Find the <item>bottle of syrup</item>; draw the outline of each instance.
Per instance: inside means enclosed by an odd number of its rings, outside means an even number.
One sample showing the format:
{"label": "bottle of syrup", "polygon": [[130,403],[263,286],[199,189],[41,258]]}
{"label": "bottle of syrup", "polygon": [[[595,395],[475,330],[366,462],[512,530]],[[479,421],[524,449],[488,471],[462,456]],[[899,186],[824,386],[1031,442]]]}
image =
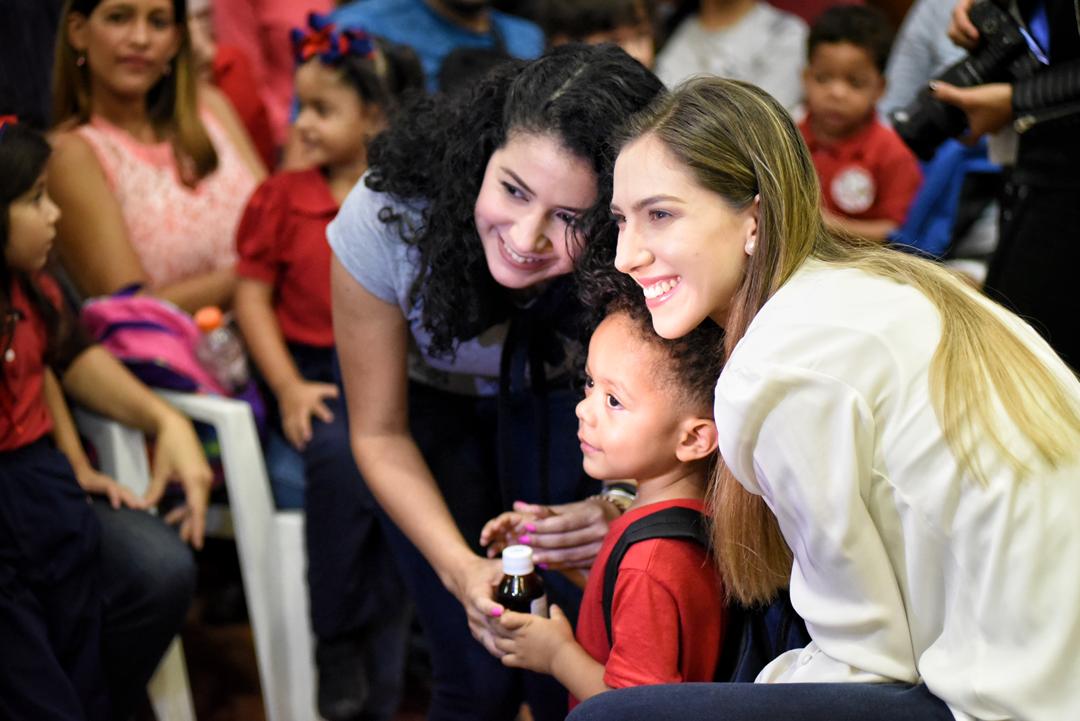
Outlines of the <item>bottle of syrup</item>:
{"label": "bottle of syrup", "polygon": [[548,605],[542,577],[535,571],[532,555],[532,548],[524,545],[512,545],[505,548],[502,553],[502,559],[504,575],[498,586],[494,600],[508,610],[548,617]]}

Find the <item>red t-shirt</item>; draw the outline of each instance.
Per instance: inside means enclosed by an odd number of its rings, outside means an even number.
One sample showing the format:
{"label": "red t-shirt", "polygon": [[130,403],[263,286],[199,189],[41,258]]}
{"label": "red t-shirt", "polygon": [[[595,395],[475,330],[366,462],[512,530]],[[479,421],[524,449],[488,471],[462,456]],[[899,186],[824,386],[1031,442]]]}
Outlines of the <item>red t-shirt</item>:
{"label": "red t-shirt", "polygon": [[259,94],[259,88],[251,65],[243,51],[235,47],[218,45],[212,63],[213,82],[229,100],[249,135],[260,157],[267,168],[274,168],[276,164],[276,147],[274,136],[266,106]]}
{"label": "red t-shirt", "polygon": [[237,275],[269,283],[274,288],[274,311],[286,341],[326,348],[334,346],[331,311],[330,282],[331,251],[325,235],[326,227],[339,210],[327,182],[317,169],[275,174],[257,188],[248,203],[237,231]]}
{"label": "red t-shirt", "polygon": [[852,136],[832,144],[825,144],[813,135],[809,115],[798,125],[810,150],[822,188],[823,205],[826,209],[849,218],[861,220],[891,220],[899,225],[904,222],[909,207],[922,183],[922,173],[917,159],[892,128],[881,123],[876,117]]}
{"label": "red t-shirt", "polygon": [[[720,653],[726,619],[725,605],[719,576],[705,549],[693,541],[669,539],[654,539],[638,542],[629,548],[621,563],[612,604],[612,630],[613,646],[609,646],[603,617],[602,598],[604,569],[613,547],[631,523],[666,508],[680,506],[704,511],[703,502],[691,499],[680,499],[651,504],[631,510],[611,524],[586,584],[576,631],[576,639],[592,657],[605,666],[604,681],[609,687],[618,688],[642,685],[713,680]],[[571,697],[571,709],[578,703]]]}
{"label": "red t-shirt", "polygon": [[[0,320],[0,364],[2,371],[0,382],[0,451],[11,451],[25,446],[41,438],[52,430],[53,421],[44,398],[45,353],[48,339],[44,320],[32,306],[19,283],[13,283],[11,287],[12,305]],[[56,307],[61,307],[61,293],[55,281],[42,272],[33,277],[35,284]]]}

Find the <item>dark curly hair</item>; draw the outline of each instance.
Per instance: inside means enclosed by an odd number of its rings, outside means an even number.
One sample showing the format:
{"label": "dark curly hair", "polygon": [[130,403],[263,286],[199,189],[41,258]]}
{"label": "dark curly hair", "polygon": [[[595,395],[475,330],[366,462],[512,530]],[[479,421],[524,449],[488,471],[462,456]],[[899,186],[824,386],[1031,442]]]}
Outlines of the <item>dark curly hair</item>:
{"label": "dark curly hair", "polygon": [[830,8],[823,13],[810,28],[807,44],[807,58],[811,59],[815,50],[822,44],[833,44],[848,43],[864,50],[871,56],[878,71],[884,73],[893,41],[893,33],[888,19],[882,11],[874,7],[855,5],[839,5]]}
{"label": "dark curly hair", "polygon": [[639,288],[634,294],[621,293],[612,296],[604,307],[603,316],[596,319],[597,326],[604,317],[621,313],[630,319],[640,339],[662,351],[668,362],[654,369],[661,382],[676,392],[680,400],[699,413],[712,417],[715,387],[723,367],[724,347],[724,332],[716,323],[707,319],[691,332],[677,339],[666,339],[656,333],[642,294]]}
{"label": "dark curly hair", "polygon": [[[452,356],[458,343],[507,318],[512,296],[492,279],[474,223],[474,207],[490,155],[506,142],[511,133],[520,131],[555,136],[569,152],[589,161],[600,179],[608,177],[614,158],[608,139],[614,129],[664,90],[658,79],[615,45],[568,45],[553,49],[534,62],[506,61],[481,80],[470,92],[413,99],[402,108],[370,146],[366,187],[423,209],[419,228],[410,228],[408,219],[386,206],[378,219],[394,227],[400,238],[419,249],[420,266],[411,299],[422,307],[422,324],[431,335],[430,354]],[[597,204],[582,216],[575,231],[587,240],[601,219],[609,217],[610,179],[600,188]]]}

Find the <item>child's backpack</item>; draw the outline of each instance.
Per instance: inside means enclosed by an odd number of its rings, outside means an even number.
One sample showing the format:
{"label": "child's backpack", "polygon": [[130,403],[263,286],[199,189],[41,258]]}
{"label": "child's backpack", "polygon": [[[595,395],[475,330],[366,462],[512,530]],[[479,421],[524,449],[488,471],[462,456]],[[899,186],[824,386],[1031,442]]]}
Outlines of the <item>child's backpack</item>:
{"label": "child's backpack", "polygon": [[[748,608],[735,603],[729,603],[723,646],[714,679],[723,682],[753,682],[761,670],[781,653],[806,646],[811,641],[804,622],[793,609],[787,591],[782,591],[769,605]],[[710,544],[705,517],[699,511],[683,507],[671,507],[642,518],[629,525],[612,549],[604,569],[602,605],[609,646],[612,640],[611,615],[615,587],[621,562],[630,546],[641,541],[657,538],[670,538],[694,541],[708,549]]]}
{"label": "child's backpack", "polygon": [[197,359],[196,352],[201,333],[189,315],[172,304],[149,295],[138,295],[126,290],[113,295],[88,300],[82,308],[82,322],[92,337],[122,362],[147,385],[178,391],[209,393],[225,395],[225,390]]}

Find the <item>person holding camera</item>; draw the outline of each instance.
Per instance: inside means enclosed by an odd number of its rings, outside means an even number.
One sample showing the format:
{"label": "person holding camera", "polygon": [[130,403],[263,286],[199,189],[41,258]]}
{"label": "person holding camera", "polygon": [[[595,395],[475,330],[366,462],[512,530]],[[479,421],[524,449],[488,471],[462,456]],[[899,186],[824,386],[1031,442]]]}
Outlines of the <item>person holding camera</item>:
{"label": "person holding camera", "polygon": [[[992,82],[963,88],[940,81],[932,84],[935,98],[960,108],[966,115],[970,138],[993,132],[1011,123],[1019,135],[1016,162],[1004,192],[999,245],[990,263],[986,285],[987,292],[1033,323],[1063,359],[1075,369],[1080,368],[1080,326],[1077,322],[1074,268],[1080,265],[1080,243],[1076,243],[1076,228],[1080,226],[1080,107],[1080,7],[1075,0],[1014,0],[1009,7],[1013,18],[1020,21],[1028,52],[1038,61],[1030,75],[1007,82]],[[949,38],[976,53],[995,38],[983,36],[971,19],[974,0],[959,0],[953,12]]]}

